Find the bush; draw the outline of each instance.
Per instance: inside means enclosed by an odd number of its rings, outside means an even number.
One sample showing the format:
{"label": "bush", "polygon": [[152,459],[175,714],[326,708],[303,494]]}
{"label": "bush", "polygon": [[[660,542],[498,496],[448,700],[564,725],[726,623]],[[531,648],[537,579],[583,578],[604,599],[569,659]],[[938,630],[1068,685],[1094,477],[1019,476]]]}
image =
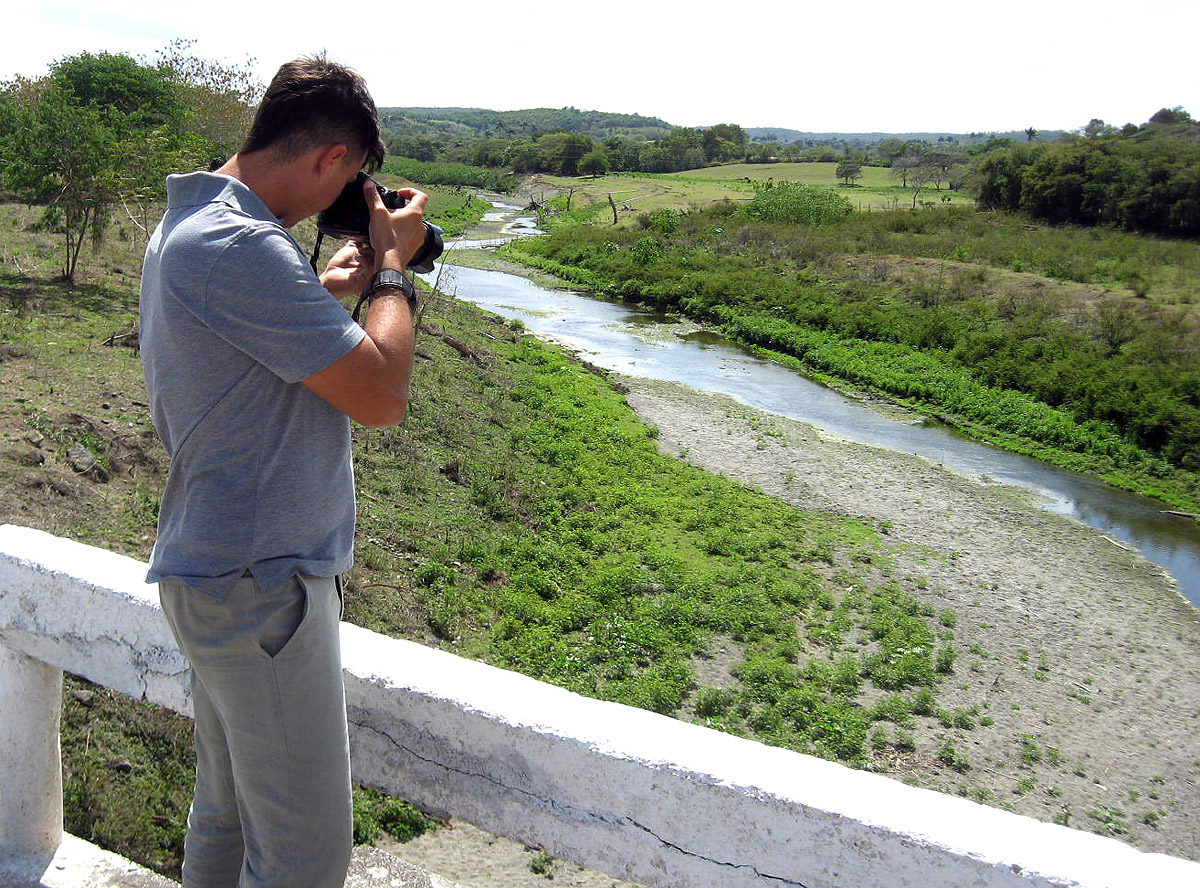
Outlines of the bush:
{"label": "bush", "polygon": [[838,220],[850,214],[854,210],[849,200],[830,189],[793,182],[757,183],[755,196],[742,211],[747,218],[768,222],[799,223],[819,225]]}
{"label": "bush", "polygon": [[399,176],[414,182],[426,185],[447,185],[480,188],[502,192],[511,191],[516,178],[504,171],[458,163],[426,162],[403,157],[389,156],[384,162],[381,171],[386,174]]}
{"label": "bush", "polygon": [[736,700],[737,694],[729,689],[710,687],[700,688],[696,698],[695,708],[698,715],[708,718],[724,715]]}
{"label": "bush", "polygon": [[398,840],[403,841],[415,838],[436,825],[408,802],[395,799],[377,791],[355,786],[353,800],[354,825],[353,829],[354,843],[358,845],[374,843],[382,830]]}

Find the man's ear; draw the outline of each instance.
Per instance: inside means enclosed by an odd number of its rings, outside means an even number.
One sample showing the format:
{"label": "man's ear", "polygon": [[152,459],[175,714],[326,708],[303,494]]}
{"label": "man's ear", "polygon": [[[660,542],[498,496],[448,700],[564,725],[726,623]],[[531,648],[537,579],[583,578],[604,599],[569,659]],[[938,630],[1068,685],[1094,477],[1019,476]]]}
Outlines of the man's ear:
{"label": "man's ear", "polygon": [[336,143],[332,143],[325,146],[315,155],[315,170],[322,176],[341,167],[348,153],[347,145]]}

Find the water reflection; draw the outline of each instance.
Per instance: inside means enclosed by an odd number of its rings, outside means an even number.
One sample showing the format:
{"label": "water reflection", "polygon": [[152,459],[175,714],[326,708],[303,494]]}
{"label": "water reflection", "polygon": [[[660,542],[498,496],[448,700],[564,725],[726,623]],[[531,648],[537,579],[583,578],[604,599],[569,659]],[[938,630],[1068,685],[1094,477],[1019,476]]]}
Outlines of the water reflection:
{"label": "water reflection", "polygon": [[1139,549],[1150,560],[1168,569],[1178,581],[1182,594],[1200,607],[1200,525],[1192,520],[1164,513],[1157,503],[1081,476],[965,438],[934,422],[898,420],[884,415],[776,364],[757,358],[719,335],[663,315],[636,310],[627,304],[541,288],[523,277],[490,271],[458,267],[446,270],[439,285],[445,291],[508,318],[518,319],[532,332],[564,343],[598,366],[629,375],[666,380],[728,395],[750,406],[806,422],[851,440],[921,455],[965,476],[982,477],[1035,490],[1048,510],[1072,516]]}

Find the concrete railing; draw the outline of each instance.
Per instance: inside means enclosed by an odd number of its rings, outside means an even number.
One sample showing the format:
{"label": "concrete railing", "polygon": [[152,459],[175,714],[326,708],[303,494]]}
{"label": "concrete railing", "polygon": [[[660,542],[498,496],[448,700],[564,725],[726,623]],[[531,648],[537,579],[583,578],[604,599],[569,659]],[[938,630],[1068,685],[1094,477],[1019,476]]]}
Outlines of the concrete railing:
{"label": "concrete railing", "polygon": [[[1115,840],[1045,823],[621,705],[588,699],[531,679],[343,623],[342,640],[355,777],[437,814],[452,815],[618,877],[664,888],[737,888],[743,886],[838,888],[1094,886],[1140,888],[1200,885],[1200,864],[1136,850]],[[61,788],[57,738],[62,670],[188,714],[187,670],[138,561],[30,529],[4,524],[0,533],[0,854],[10,856],[51,854],[61,836]]]}

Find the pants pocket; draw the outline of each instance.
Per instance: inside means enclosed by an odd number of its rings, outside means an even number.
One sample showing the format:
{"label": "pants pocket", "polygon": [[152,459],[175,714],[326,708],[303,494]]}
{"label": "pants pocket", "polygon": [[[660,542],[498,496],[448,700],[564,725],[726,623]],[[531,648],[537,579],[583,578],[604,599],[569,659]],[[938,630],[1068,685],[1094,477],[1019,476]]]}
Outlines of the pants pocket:
{"label": "pants pocket", "polygon": [[274,589],[261,591],[259,605],[262,618],[259,624],[258,642],[261,648],[271,658],[276,657],[298,632],[307,614],[309,605],[308,590],[298,576],[294,577]]}

